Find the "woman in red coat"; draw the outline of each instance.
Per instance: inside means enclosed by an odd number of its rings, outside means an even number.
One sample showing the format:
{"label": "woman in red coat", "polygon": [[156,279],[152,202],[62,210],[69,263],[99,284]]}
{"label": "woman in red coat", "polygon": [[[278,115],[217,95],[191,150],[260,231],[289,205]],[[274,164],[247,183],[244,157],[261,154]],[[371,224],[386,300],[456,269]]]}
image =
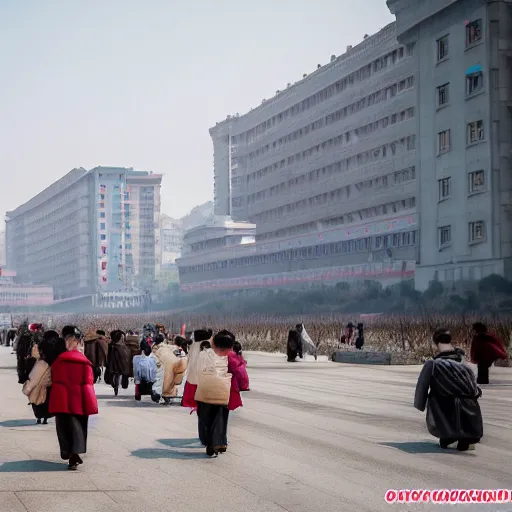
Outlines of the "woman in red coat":
{"label": "woman in red coat", "polygon": [[219,453],[226,453],[228,444],[227,437],[227,428],[229,412],[243,406],[243,404],[240,392],[245,391],[249,391],[249,379],[246,367],[247,363],[243,357],[242,352],[242,347],[240,343],[235,341],[232,349],[228,354],[228,371],[232,376],[229,402],[227,411],[225,413],[225,422],[223,425],[223,444],[219,448]]}
{"label": "woman in red coat", "polygon": [[473,363],[478,366],[477,384],[489,384],[489,369],[496,360],[501,359],[507,359],[507,354],[501,340],[496,337],[493,333],[489,332],[483,323],[477,322],[473,326],[474,335],[471,346],[470,358]]}
{"label": "woman in red coat", "polygon": [[50,397],[49,410],[55,417],[57,434],[59,442],[62,460],[69,460],[68,470],[76,470],[79,464],[83,463],[80,454],[86,454],[88,417],[98,413],[98,405],[93,385],[94,377],[91,363],[79,349],[82,343],[82,336],[79,330],[73,326],[65,326],[62,332],[66,345],[66,351],[60,354],[51,368],[52,378],[52,392]]}

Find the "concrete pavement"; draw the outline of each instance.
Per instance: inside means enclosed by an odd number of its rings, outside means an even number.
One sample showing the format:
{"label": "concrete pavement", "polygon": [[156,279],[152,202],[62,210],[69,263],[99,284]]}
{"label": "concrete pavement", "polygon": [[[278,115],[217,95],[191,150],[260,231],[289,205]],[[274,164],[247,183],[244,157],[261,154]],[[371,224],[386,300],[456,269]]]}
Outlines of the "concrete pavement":
{"label": "concrete pavement", "polygon": [[[274,355],[247,354],[252,391],[244,395],[245,407],[231,415],[228,453],[212,460],[207,459],[197,440],[196,416],[177,406],[156,406],[145,396],[140,404],[133,400],[133,384],[116,399],[110,387],[97,385],[101,413],[90,420],[88,452],[83,466],[76,472],[68,472],[60,459],[53,419],[48,426],[37,425],[16,378],[15,359],[7,348],[0,347],[0,512],[97,512],[138,511],[253,512],[268,511],[311,512],[405,510],[440,510],[436,505],[386,505],[384,498],[386,489],[445,488],[512,488],[512,369],[492,368],[491,378],[494,383],[485,387],[481,403],[485,422],[485,438],[474,453],[442,452],[426,431],[424,415],[411,408],[418,367],[368,367],[336,364],[323,361],[289,364]],[[512,510],[511,505],[461,505],[454,508],[464,510]]]}

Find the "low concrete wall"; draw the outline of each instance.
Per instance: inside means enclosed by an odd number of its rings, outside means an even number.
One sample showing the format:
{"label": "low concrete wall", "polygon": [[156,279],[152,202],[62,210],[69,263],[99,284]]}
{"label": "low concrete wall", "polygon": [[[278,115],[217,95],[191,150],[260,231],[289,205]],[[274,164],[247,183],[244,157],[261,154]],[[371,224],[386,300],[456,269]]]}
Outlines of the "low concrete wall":
{"label": "low concrete wall", "polygon": [[333,361],[339,363],[356,364],[379,365],[391,365],[391,354],[383,352],[348,351],[336,351],[333,355]]}

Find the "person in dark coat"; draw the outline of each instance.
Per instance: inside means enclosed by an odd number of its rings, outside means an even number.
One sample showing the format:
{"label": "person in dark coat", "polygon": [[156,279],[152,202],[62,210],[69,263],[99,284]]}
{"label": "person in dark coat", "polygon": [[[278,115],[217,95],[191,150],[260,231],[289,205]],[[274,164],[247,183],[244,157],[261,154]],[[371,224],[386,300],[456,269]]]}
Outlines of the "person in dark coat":
{"label": "person in dark coat", "polygon": [[17,359],[17,365],[18,383],[23,384],[27,381],[30,373],[35,365],[36,359],[32,355],[32,351],[34,340],[33,335],[28,329],[20,333],[16,351]]}
{"label": "person in dark coat", "polygon": [[101,380],[102,368],[105,366],[108,352],[108,342],[104,331],[88,332],[84,340],[84,353],[91,363],[93,367],[94,377],[94,384],[100,380]]}
{"label": "person in dark coat", "polygon": [[455,444],[459,451],[474,449],[474,445],[479,442],[483,434],[483,424],[481,412],[478,400],[481,395],[481,391],[477,384],[474,374],[470,367],[461,362],[465,352],[454,347],[450,333],[445,329],[438,329],[433,336],[433,340],[437,348],[437,354],[433,360],[427,361],[424,365],[417,382],[414,403],[415,408],[423,412],[427,406],[426,424],[430,434],[440,439],[440,446],[445,449]]}
{"label": "person in dark coat", "polygon": [[111,331],[111,342],[108,347],[107,366],[105,382],[113,386],[116,397],[118,394],[119,384],[121,381],[122,389],[128,389],[129,377],[132,373],[132,359],[130,350],[125,343],[125,333],[119,330]]}
{"label": "person in dark coat", "polygon": [[302,350],[302,341],[301,336],[297,329],[294,329],[289,331],[287,346],[287,362],[295,362],[298,355],[301,359],[303,357]]}
{"label": "person in dark coat", "polygon": [[52,379],[52,388],[49,405],[49,412],[55,416],[57,434],[60,447],[61,458],[68,461],[68,470],[75,470],[83,461],[79,455],[86,453],[87,447],[88,421],[89,416],[98,413],[98,406],[93,383],[94,379],[92,366],[90,362],[80,350],[82,344],[80,331],[74,326],[65,326],[61,334],[65,340],[67,350],[59,355],[51,367]]}
{"label": "person in dark coat", "polygon": [[477,380],[477,384],[489,384],[489,369],[496,360],[501,359],[507,359],[507,354],[501,340],[496,336],[487,330],[487,327],[482,323],[478,322],[473,325],[474,336],[471,345],[470,358],[473,363],[477,364],[478,369]]}

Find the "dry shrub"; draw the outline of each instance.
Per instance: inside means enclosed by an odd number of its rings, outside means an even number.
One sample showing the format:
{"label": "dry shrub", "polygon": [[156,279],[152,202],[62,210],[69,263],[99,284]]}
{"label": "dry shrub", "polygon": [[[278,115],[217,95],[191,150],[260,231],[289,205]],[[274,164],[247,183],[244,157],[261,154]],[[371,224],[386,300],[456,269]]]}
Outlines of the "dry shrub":
{"label": "dry shrub", "polygon": [[[130,330],[140,330],[145,323],[163,323],[171,332],[178,333],[182,324],[187,324],[187,330],[209,327],[215,330],[227,329],[235,333],[245,350],[273,352],[285,352],[288,333],[297,323],[303,322],[312,340],[318,344],[318,352],[323,355],[330,355],[337,346],[345,326],[350,321],[356,324],[360,315],[355,315],[343,317],[337,314],[288,317],[281,317],[266,315],[257,315],[242,317],[235,315],[229,316],[192,314],[188,312],[162,312],[136,315],[121,314],[91,315],[52,315],[52,328],[60,329],[67,324],[76,324],[84,333],[88,328],[111,330],[117,329]],[[375,317],[365,323],[365,350],[383,351],[398,354],[406,353],[412,355],[419,362],[432,355],[431,341],[433,332],[440,327],[449,329],[456,344],[467,351],[471,338],[472,323],[482,321],[508,345],[511,332],[511,323],[508,317],[501,316],[437,315],[424,314],[415,316],[399,316],[383,315]],[[30,316],[30,321],[40,321],[47,325],[48,317],[36,316]],[[26,318],[16,317],[13,319],[19,323]]]}

